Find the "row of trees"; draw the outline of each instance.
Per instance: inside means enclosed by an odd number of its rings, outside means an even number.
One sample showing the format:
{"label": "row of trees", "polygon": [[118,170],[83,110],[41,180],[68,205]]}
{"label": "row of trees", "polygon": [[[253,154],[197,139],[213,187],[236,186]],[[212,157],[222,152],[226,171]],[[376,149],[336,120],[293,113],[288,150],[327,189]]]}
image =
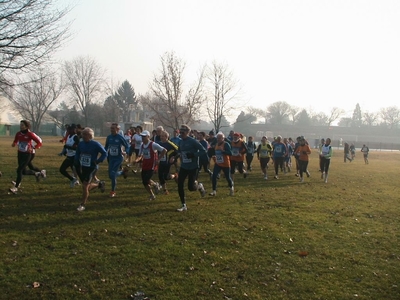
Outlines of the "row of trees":
{"label": "row of trees", "polygon": [[[40,68],[30,77],[26,77],[14,88],[10,98],[15,107],[22,116],[32,121],[33,129],[37,131],[47,113],[60,127],[67,122],[78,122],[102,129],[104,123],[114,121],[129,122],[131,110],[147,111],[155,123],[170,129],[177,128],[182,122],[196,126],[201,120],[210,122],[210,127],[219,130],[229,126],[226,116],[238,109],[239,89],[232,73],[226,65],[214,62],[209,66],[203,66],[200,70],[196,81],[185,91],[184,77],[185,63],[172,52],[170,52],[161,57],[161,70],[155,74],[150,86],[150,90],[144,95],[137,95],[131,83],[127,80],[114,87],[106,81],[106,72],[92,57],[79,57],[63,63],[58,69]],[[236,129],[242,123],[287,124],[305,126],[330,126],[335,122],[344,127],[385,126],[390,129],[396,128],[400,122],[400,110],[396,107],[388,107],[374,113],[362,112],[359,103],[355,107],[352,117],[345,117],[343,109],[335,107],[327,114],[321,112],[317,113],[293,106],[282,100],[271,104],[264,110],[252,107],[242,111],[236,119]],[[55,109],[51,109],[62,96],[64,100]]]}
{"label": "row of trees", "polygon": [[[78,57],[70,61],[63,62],[56,70],[47,65],[41,68],[28,78],[24,77],[13,89],[9,96],[17,111],[25,118],[31,120],[33,129],[37,131],[45,115],[50,115],[61,127],[64,122],[79,121],[84,125],[103,127],[104,122],[114,121],[128,122],[131,110],[137,110],[148,111],[153,121],[169,129],[177,128],[181,123],[196,124],[203,118],[206,111],[213,127],[218,130],[222,128],[229,113],[238,107],[237,102],[239,89],[233,76],[226,65],[213,62],[210,67],[206,65],[201,68],[197,78],[187,90],[184,79],[185,63],[171,51],[161,56],[161,68],[159,73],[155,74],[150,86],[150,90],[144,95],[136,95],[134,88],[127,80],[114,87],[106,80],[106,71],[91,57]],[[52,108],[61,98],[65,99],[54,110]]]}
{"label": "row of trees", "polygon": [[384,126],[390,129],[396,128],[400,123],[400,109],[395,106],[393,106],[382,108],[377,112],[362,112],[360,105],[357,103],[355,108],[351,117],[344,116],[346,112],[342,109],[334,106],[328,114],[321,112],[317,113],[311,110],[307,111],[306,109],[293,106],[284,101],[271,103],[265,110],[254,108],[249,108],[247,113],[243,112],[236,118],[236,123],[245,122],[247,121],[256,122],[257,119],[262,118],[266,124],[273,124],[277,125],[282,124],[287,124],[303,126],[330,126],[337,121],[338,126],[347,127],[378,126]]}

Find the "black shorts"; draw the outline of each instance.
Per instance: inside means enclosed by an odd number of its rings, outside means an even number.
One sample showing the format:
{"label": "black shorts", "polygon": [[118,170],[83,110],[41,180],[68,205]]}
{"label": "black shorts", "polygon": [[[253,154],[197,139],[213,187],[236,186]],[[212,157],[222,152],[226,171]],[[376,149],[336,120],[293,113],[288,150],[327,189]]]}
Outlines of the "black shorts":
{"label": "black shorts", "polygon": [[262,157],[258,160],[260,160],[260,165],[262,169],[268,168],[267,167],[267,166],[270,160],[270,157],[268,157],[262,158]]}
{"label": "black shorts", "polygon": [[142,182],[144,186],[148,185],[153,175],[154,171],[152,170],[142,170],[141,174]]}
{"label": "black shorts", "polygon": [[97,171],[97,169],[92,167],[81,167],[81,170],[77,169],[78,176],[82,183],[83,182],[91,183]]}

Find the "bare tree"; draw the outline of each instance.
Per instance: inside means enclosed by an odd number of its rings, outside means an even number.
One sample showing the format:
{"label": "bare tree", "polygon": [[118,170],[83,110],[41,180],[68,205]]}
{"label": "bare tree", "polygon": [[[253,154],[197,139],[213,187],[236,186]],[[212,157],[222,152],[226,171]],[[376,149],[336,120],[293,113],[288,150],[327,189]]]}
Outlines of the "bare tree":
{"label": "bare tree", "polygon": [[287,102],[283,101],[277,101],[279,102],[275,102],[268,106],[267,111],[267,117],[268,117],[271,124],[283,124],[288,121],[288,118],[291,112],[291,107]]}
{"label": "bare tree", "polygon": [[64,21],[65,17],[70,10],[68,7],[63,9],[55,8],[52,0],[0,0],[0,88],[2,89],[13,84],[10,76],[19,74],[22,71],[29,71],[47,61],[50,55],[58,49],[69,36],[69,30],[70,24]]}
{"label": "bare tree", "polygon": [[253,115],[256,119],[263,119],[265,124],[267,123],[267,119],[268,119],[267,115],[267,111],[264,109],[254,107],[250,106],[248,106],[246,110],[247,110],[247,115]]}
{"label": "bare tree", "polygon": [[49,70],[40,69],[37,73],[30,75],[25,82],[17,86],[16,87],[14,92],[10,99],[16,109],[24,119],[31,120],[32,130],[38,132],[44,117],[50,107],[58,98],[64,89],[64,85],[61,78],[58,74],[54,73]]}
{"label": "bare tree", "polygon": [[367,112],[363,113],[363,123],[368,126],[372,126],[376,125],[376,123],[378,119],[378,114],[373,112]]}
{"label": "bare tree", "polygon": [[326,126],[328,118],[328,117],[325,113],[321,112],[317,113],[315,112],[310,108],[308,112],[309,115],[311,119],[311,124],[315,126]]}
{"label": "bare tree", "polygon": [[328,116],[327,123],[328,126],[331,126],[332,123],[338,119],[345,113],[343,109],[337,107],[333,107],[330,112],[330,115]]}
{"label": "bare tree", "polygon": [[85,119],[85,126],[88,125],[90,111],[89,106],[94,103],[100,98],[104,82],[105,70],[92,58],[88,56],[84,57],[80,56],[72,60],[65,62],[63,66],[63,70],[66,80],[66,87],[71,97],[72,102],[76,103],[83,114]]}
{"label": "bare tree", "polygon": [[234,77],[233,73],[226,64],[219,63],[214,61],[208,71],[207,78],[210,85],[210,92],[211,96],[207,104],[207,109],[208,115],[217,133],[220,129],[223,116],[229,116],[232,111],[238,109],[238,106],[236,102],[239,91],[237,80]]}
{"label": "bare tree", "polygon": [[392,107],[383,108],[380,110],[380,114],[382,121],[388,125],[389,129],[393,129],[397,127],[399,125],[400,121],[400,109],[395,106],[390,106]]}
{"label": "bare tree", "polygon": [[206,99],[203,92],[204,84],[204,67],[200,71],[196,81],[184,97],[184,84],[183,75],[185,68],[185,63],[172,52],[166,52],[161,58],[161,67],[160,74],[155,74],[152,83],[150,84],[151,98],[147,97],[147,102],[143,103],[151,112],[155,120],[166,128],[176,129],[181,123],[192,124],[199,120],[202,105]]}

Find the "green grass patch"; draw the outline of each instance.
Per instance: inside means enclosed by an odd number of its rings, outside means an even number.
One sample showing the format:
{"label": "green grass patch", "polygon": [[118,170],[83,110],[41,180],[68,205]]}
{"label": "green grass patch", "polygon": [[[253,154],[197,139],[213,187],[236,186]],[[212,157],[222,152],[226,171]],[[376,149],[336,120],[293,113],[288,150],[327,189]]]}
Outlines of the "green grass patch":
{"label": "green grass patch", "polygon": [[[68,180],[57,171],[63,159],[57,155],[62,145],[55,139],[44,139],[44,146],[37,153],[34,164],[47,170],[48,178],[38,183],[33,176],[24,176],[22,183],[22,192],[16,195],[7,193],[11,180],[15,180],[17,159],[10,138],[0,138],[0,169],[3,175],[0,181],[0,227],[1,243],[0,280],[2,289],[0,299],[133,299],[136,292],[141,291],[152,299],[400,299],[399,182],[400,152],[370,152],[370,165],[365,165],[360,152],[352,163],[343,163],[343,152],[335,149],[327,185],[319,178],[317,153],[312,153],[309,168],[311,175],[302,185],[292,171],[278,180],[264,181],[257,160],[247,180],[237,173],[235,177],[235,196],[231,197],[225,180],[220,178],[217,196],[201,198],[199,192],[187,192],[188,211],[181,213],[175,211],[180,205],[176,184],[169,181],[170,195],[159,195],[155,201],[149,201],[138,174],[127,179],[119,178],[116,198],[108,198],[110,183],[107,174],[107,163],[100,164],[99,177],[106,181],[106,194],[95,191],[91,194],[85,211],[80,213],[75,210],[80,203],[81,187],[70,189]],[[209,193],[212,185],[207,174],[201,173],[200,178]],[[40,282],[40,287],[33,288],[33,282]],[[271,166],[269,170],[269,179],[273,175]]]}

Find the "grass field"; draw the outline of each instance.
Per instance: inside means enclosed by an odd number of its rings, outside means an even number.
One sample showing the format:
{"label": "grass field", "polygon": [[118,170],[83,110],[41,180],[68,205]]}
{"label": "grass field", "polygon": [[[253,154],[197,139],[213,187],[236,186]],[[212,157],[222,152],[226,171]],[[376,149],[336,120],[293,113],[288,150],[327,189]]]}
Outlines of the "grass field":
{"label": "grass field", "polygon": [[[225,179],[219,180],[218,196],[201,198],[198,192],[187,192],[188,211],[181,213],[176,211],[180,204],[175,182],[169,182],[171,195],[159,195],[155,201],[149,201],[138,176],[118,179],[117,198],[108,198],[110,182],[107,176],[107,163],[100,164],[99,177],[107,181],[106,193],[92,192],[85,212],[77,212],[76,208],[80,203],[81,187],[70,189],[68,180],[62,177],[58,170],[63,158],[56,155],[62,149],[56,138],[44,138],[44,146],[37,153],[34,164],[47,170],[48,178],[37,184],[33,176],[24,176],[22,183],[23,192],[16,195],[9,194],[10,181],[15,179],[16,149],[11,147],[11,138],[0,138],[0,169],[4,175],[0,179],[0,231],[1,237],[0,256],[0,299],[144,299],[134,294],[141,291],[150,299],[400,299],[400,225],[399,184],[400,152],[371,152],[369,165],[365,165],[359,151],[353,163],[343,163],[343,152],[335,149],[328,184],[323,183],[318,172],[318,155],[312,153],[309,168],[311,175],[302,185],[292,171],[278,180],[263,180],[258,162],[254,162],[253,172],[245,179],[236,173],[235,196],[230,197]],[[212,187],[207,174],[201,173],[200,177],[209,193]],[[272,179],[272,167],[268,175]]]}

